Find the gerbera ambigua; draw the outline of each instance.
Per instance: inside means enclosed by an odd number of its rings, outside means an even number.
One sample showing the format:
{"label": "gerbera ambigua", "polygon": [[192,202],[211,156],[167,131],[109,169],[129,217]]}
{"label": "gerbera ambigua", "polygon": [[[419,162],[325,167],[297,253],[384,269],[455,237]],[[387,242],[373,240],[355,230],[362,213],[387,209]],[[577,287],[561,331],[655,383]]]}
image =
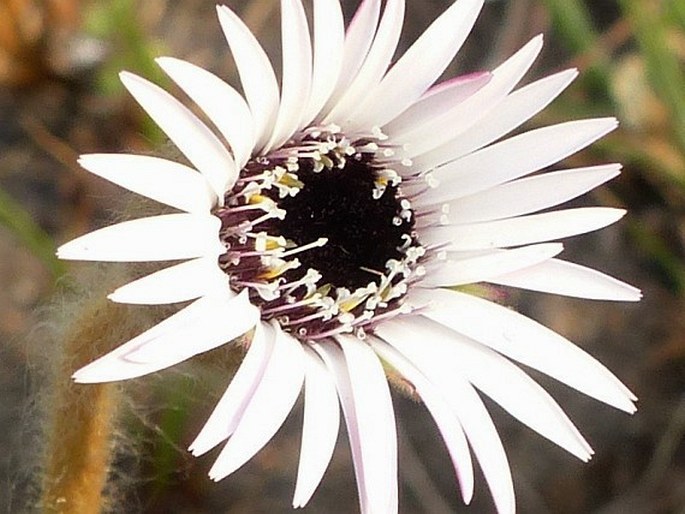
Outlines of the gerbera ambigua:
{"label": "gerbera ambigua", "polygon": [[218,7],[219,19],[237,66],[245,97],[208,71],[181,60],[160,57],[158,64],[201,110],[211,126],[161,88],[129,72],[120,74],[124,85],[188,160],[182,163],[145,155],[117,154],[82,155],[80,162],[87,171],[181,211],[124,222],[79,237],[58,249],[62,259],[135,262],[185,260],[121,287],[111,294],[112,301],[139,304],[192,303],[164,321],[75,373],[77,382],[101,382],[127,379],[149,374],[249,334],[244,361],[190,450],[197,456],[228,440],[209,473],[217,481],[241,467],[272,438],[294,405],[304,385],[304,425],[294,507],[306,505],[329,463],[338,433],[340,404],[347,425],[362,513],[397,512],[397,444],[392,401],[383,366],[390,367],[412,385],[432,415],[447,446],[466,503],[473,495],[473,451],[501,514],[515,511],[512,481],[503,446],[478,392],[485,394],[526,425],[585,461],[593,451],[554,400],[515,363],[534,368],[592,397],[627,412],[634,412],[634,395],[604,367],[568,340],[510,309],[459,290],[458,286],[481,282],[592,299],[635,301],[641,296],[636,289],[596,271],[555,258],[563,249],[558,239],[599,229],[622,218],[624,210],[596,207],[541,212],[581,195],[619,174],[619,164],[536,173],[591,144],[617,126],[614,118],[580,120],[544,127],[501,139],[550,103],[578,74],[573,68],[516,88],[542,48],[542,38],[537,36],[492,72],[479,72],[434,84],[460,48],[482,7],[483,0],[458,0],[392,65],[405,11],[404,0],[387,0],[381,14],[381,0],[364,0],[346,30],[339,0],[313,1],[313,35],[300,0],[281,0],[283,72],[281,90],[268,57],[246,25],[227,7]]}

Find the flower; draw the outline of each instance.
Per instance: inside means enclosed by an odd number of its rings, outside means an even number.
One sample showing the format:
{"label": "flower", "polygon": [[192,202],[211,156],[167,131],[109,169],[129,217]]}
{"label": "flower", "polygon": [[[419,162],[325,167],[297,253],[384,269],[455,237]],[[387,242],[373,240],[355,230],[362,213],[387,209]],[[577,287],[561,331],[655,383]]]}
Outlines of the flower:
{"label": "flower", "polygon": [[503,138],[550,103],[578,74],[573,68],[514,89],[541,50],[542,37],[536,37],[493,71],[466,75],[434,85],[465,40],[482,6],[483,0],[459,0],[449,7],[392,66],[406,2],[388,0],[381,16],[380,0],[363,0],[346,32],[339,0],[314,1],[313,42],[301,0],[282,0],[283,77],[281,89],[266,53],[242,21],[227,7],[218,7],[218,16],[238,69],[245,97],[211,73],[182,60],[161,57],[157,63],[203,112],[211,126],[160,87],[128,72],[120,74],[126,88],[184,155],[188,164],[145,155],[99,154],[81,156],[80,164],[92,173],[181,211],[119,223],[79,237],[58,249],[60,258],[99,261],[182,261],[123,286],[109,295],[113,301],[140,305],[193,301],[174,315],[78,371],[74,380],[86,383],[128,379],[151,373],[245,336],[247,352],[241,366],[190,449],[197,456],[227,441],[209,473],[219,481],[243,465],[274,436],[304,388],[303,436],[293,506],[304,506],[313,494],[331,458],[339,427],[339,404],[347,424],[362,513],[397,512],[397,443],[393,408],[384,366],[410,384],[432,415],[447,446],[466,503],[475,488],[471,450],[480,465],[499,513],[515,511],[511,474],[502,444],[478,392],[485,394],[526,425],[584,461],[593,451],[555,401],[515,363],[534,368],[600,401],[632,414],[636,397],[600,363],[556,333],[506,307],[468,293],[458,287],[480,282],[592,299],[636,301],[640,291],[599,272],[555,258],[563,249],[558,239],[603,228],[624,216],[623,210],[597,207],[540,212],[579,196],[619,174],[619,164],[536,173],[587,146],[616,127],[614,118],[581,120],[544,127]]}

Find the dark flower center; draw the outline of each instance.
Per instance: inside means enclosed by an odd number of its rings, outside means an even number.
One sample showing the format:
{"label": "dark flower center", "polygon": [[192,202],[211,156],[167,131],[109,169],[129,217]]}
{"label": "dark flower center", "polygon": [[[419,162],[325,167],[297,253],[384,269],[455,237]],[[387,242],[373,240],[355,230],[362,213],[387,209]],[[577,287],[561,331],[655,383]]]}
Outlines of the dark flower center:
{"label": "dark flower center", "polygon": [[376,172],[365,159],[347,159],[343,169],[335,168],[314,172],[311,163],[306,161],[301,163],[297,175],[304,185],[296,195],[279,200],[279,206],[286,211],[285,218],[274,225],[275,232],[298,245],[304,245],[320,238],[327,238],[327,244],[302,253],[298,256],[304,268],[312,268],[320,272],[324,283],[353,290],[366,286],[386,272],[386,263],[391,259],[401,260],[402,254],[403,236],[410,235],[413,227],[413,216],[408,219],[400,218],[402,209],[397,186],[389,185],[380,193],[376,184]]}
{"label": "dark flower center", "polygon": [[421,261],[425,252],[414,234],[414,215],[409,200],[402,195],[399,177],[396,172],[376,163],[378,144],[368,140],[352,142],[334,133],[327,133],[317,138],[305,139],[292,148],[284,148],[269,156],[256,158],[248,163],[234,187],[225,197],[225,205],[213,213],[223,221],[220,235],[227,251],[218,260],[236,292],[247,288],[252,302],[260,307],[263,319],[276,319],[283,329],[301,338],[320,339],[336,334],[353,332],[360,336],[377,318],[397,315],[403,308],[403,301],[408,285],[422,274]]}

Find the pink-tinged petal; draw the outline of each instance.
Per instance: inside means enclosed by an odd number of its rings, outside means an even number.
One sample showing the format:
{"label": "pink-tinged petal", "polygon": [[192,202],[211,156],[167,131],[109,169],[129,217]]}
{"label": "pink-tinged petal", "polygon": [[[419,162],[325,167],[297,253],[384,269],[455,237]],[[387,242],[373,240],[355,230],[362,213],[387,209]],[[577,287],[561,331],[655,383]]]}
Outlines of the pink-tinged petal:
{"label": "pink-tinged petal", "polygon": [[140,105],[165,133],[175,145],[204,176],[222,204],[224,193],[236,182],[238,171],[234,159],[221,142],[202,121],[197,118],[191,111],[172,96],[158,86],[142,78],[127,72],[121,72],[120,77],[123,84]]}
{"label": "pink-tinged petal", "polygon": [[114,262],[137,262],[187,259],[206,256],[216,257],[226,251],[219,239],[220,220],[208,214],[204,215],[183,213],[163,215],[133,220],[102,228],[77,238],[61,246],[57,251],[57,255],[60,259]]}
{"label": "pink-tinged petal", "polygon": [[254,149],[255,143],[254,123],[251,112],[244,98],[232,87],[215,75],[186,61],[167,57],[155,59],[160,66],[202,110],[223,135],[230,146],[238,168],[243,168]]}
{"label": "pink-tinged petal", "polygon": [[198,435],[189,448],[193,455],[198,456],[207,452],[230,437],[235,430],[258,385],[261,381],[275,345],[275,332],[268,326],[257,323],[249,348],[241,364],[227,389]]}
{"label": "pink-tinged petal", "polygon": [[340,408],[334,379],[318,355],[305,345],[305,393],[304,416],[299,464],[295,491],[293,501],[293,508],[305,507],[318,486],[331,459],[337,439],[340,421]]}
{"label": "pink-tinged petal", "polygon": [[500,250],[480,252],[473,256],[471,251],[468,255],[448,254],[445,261],[436,261],[427,265],[427,273],[421,283],[424,287],[443,286],[455,286],[485,281],[503,274],[523,269],[538,264],[559,254],[563,249],[563,244],[550,243],[523,247],[511,250]]}
{"label": "pink-tinged petal", "polygon": [[279,107],[279,93],[278,82],[268,57],[258,41],[241,19],[226,6],[217,6],[218,18],[236,64],[245,95],[253,116],[256,144],[257,149],[262,148],[270,137],[272,128],[275,121]]}
{"label": "pink-tinged petal", "polygon": [[505,274],[489,281],[497,284],[531,290],[587,299],[618,301],[639,301],[642,296],[640,290],[632,286],[596,270],[572,263],[556,259],[552,259],[527,269]]}
{"label": "pink-tinged petal", "polygon": [[434,173],[439,182],[439,187],[432,189],[416,201],[422,205],[453,200],[473,194],[539,170],[557,162],[581,150],[616,128],[618,122],[613,118],[605,118],[567,122],[529,131],[505,140],[437,168]]}
{"label": "pink-tinged petal", "polygon": [[281,97],[281,102],[277,117],[276,123],[271,136],[264,148],[263,152],[276,148],[288,140],[299,127],[310,96],[312,76],[312,51],[308,25],[304,9],[300,0],[281,0],[281,23],[283,66]]}
{"label": "pink-tinged petal", "polygon": [[369,341],[375,351],[407,380],[411,383],[429,411],[435,422],[446,445],[458,479],[463,500],[468,505],[472,499],[474,490],[474,475],[471,455],[463,429],[457,417],[435,387],[417,368],[392,346],[377,338],[373,338]]}
{"label": "pink-tinged petal", "polygon": [[450,150],[448,143],[467,134],[467,130],[498,105],[514,88],[531,66],[542,48],[542,36],[537,36],[492,72],[491,80],[476,93],[461,103],[445,111],[444,115],[425,120],[423,124],[416,126],[408,126],[405,132],[394,134],[393,140],[400,144],[408,145],[407,156],[414,160],[414,169],[419,170],[430,169],[449,160],[443,155],[445,149]]}
{"label": "pink-tinged petal", "polygon": [[217,202],[217,195],[212,191],[204,177],[195,170],[179,163],[156,157],[130,154],[88,154],[80,156],[78,163],[88,171],[131,191],[167,205],[192,213],[207,213]]}
{"label": "pink-tinged petal", "polygon": [[405,0],[388,0],[375,37],[373,43],[363,64],[355,77],[325,119],[323,123],[334,123],[343,127],[347,126],[349,121],[348,117],[371,90],[379,84],[389,65],[394,54],[400,37],[405,10]]}
{"label": "pink-tinged petal", "polygon": [[[242,335],[254,327],[259,318],[259,310],[250,303],[246,294],[233,295],[227,290],[224,294],[203,297],[172,316],[109,353],[77,371],[73,376],[74,380],[81,383],[95,383],[136,378],[166,368],[227,343]],[[232,319],[227,323],[227,312]]]}
{"label": "pink-tinged petal", "polygon": [[296,340],[275,326],[275,345],[261,380],[249,401],[239,421],[238,425],[210,470],[209,475],[212,480],[218,481],[232,473],[243,465],[268,443],[282,425],[298,397],[304,380],[304,357],[302,345]]}
{"label": "pink-tinged petal", "polygon": [[635,397],[609,370],[587,353],[560,335],[529,318],[503,306],[466,294],[454,291],[435,289],[426,290],[415,289],[410,292],[410,302],[423,306],[422,314],[510,358],[539,371],[593,398],[630,413],[636,411],[632,401]]}
{"label": "pink-tinged petal", "polygon": [[300,127],[308,124],[318,115],[331,96],[339,78],[343,59],[345,31],[343,15],[339,0],[320,0],[313,3],[314,15],[314,35],[313,48],[314,52],[311,94]]}
{"label": "pink-tinged petal", "polygon": [[621,164],[608,164],[598,166],[579,168],[546,173],[506,183],[449,203],[448,208],[447,219],[450,224],[460,224],[509,218],[528,214],[561,204],[580,196],[619,175]]}
{"label": "pink-tinged petal", "polygon": [[370,91],[353,114],[354,123],[351,128],[375,126],[381,127],[391,121],[408,108],[435,82],[455,56],[472,28],[483,4],[483,0],[458,0],[431,24],[428,28],[393,66],[377,87]]}
{"label": "pink-tinged petal", "polygon": [[465,251],[517,246],[559,239],[600,229],[618,221],[625,215],[626,210],[600,207],[581,208],[569,209],[506,219],[460,225],[451,225],[426,228],[421,232],[421,243],[428,245],[448,244],[445,249],[455,251]]}
{"label": "pink-tinged petal", "polygon": [[347,28],[343,49],[343,60],[337,82],[331,95],[321,115],[325,115],[335,105],[342,94],[346,91],[347,87],[355,77],[366,57],[374,37],[380,15],[381,0],[363,0]]}
{"label": "pink-tinged petal", "polygon": [[424,339],[430,341],[436,355],[442,355],[452,368],[456,369],[474,386],[492,399],[519,421],[582,460],[587,461],[591,458],[592,450],[588,444],[553,398],[524,372],[501,355],[467,337],[423,316],[418,316],[410,320],[402,319],[395,322],[401,327],[421,333]]}
{"label": "pink-tinged petal", "polygon": [[445,354],[430,344],[416,344],[424,338],[420,330],[411,328],[411,321],[408,328],[404,325],[399,325],[394,319],[380,324],[376,330],[377,335],[401,352],[436,388],[458,418],[482,470],[490,489],[499,514],[515,514],[515,498],[510,468],[501,440],[489,414],[477,393],[469,383],[452,364]]}
{"label": "pink-tinged petal", "polygon": [[366,343],[351,336],[343,336],[338,339],[343,351],[330,344],[323,344],[314,346],[334,375],[347,426],[359,491],[360,506],[362,514],[393,513],[397,511],[398,494],[397,483],[397,440],[394,414],[388,384],[380,362],[373,351]]}
{"label": "pink-tinged petal", "polygon": [[524,123],[542,110],[563,91],[578,76],[578,70],[570,69],[544,78],[530,84],[510,94],[498,104],[496,108],[491,110],[467,131],[449,143],[450,149],[449,161],[455,159],[472,152],[489,144],[510,132]]}
{"label": "pink-tinged petal", "polygon": [[217,292],[228,287],[228,276],[219,268],[217,259],[203,257],[178,264],[158,271],[120,287],[108,296],[110,300],[121,303],[154,305],[175,303],[191,300]]}
{"label": "pink-tinged petal", "polygon": [[402,133],[412,128],[419,126],[440,116],[450,109],[459,104],[477,92],[491,80],[492,76],[491,72],[480,72],[458,77],[439,84],[430,89],[410,107],[386,126],[384,130],[392,138],[397,134]]}

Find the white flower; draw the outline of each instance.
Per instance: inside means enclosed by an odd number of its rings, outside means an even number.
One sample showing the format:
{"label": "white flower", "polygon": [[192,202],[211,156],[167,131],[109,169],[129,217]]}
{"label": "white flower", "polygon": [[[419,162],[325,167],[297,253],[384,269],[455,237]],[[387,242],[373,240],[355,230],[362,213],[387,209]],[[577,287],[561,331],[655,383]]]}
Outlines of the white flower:
{"label": "white flower", "polygon": [[339,427],[339,403],[347,424],[362,513],[397,512],[397,443],[392,402],[383,364],[394,369],[414,387],[435,420],[452,459],[465,503],[471,500],[474,484],[471,450],[480,465],[500,514],[515,511],[511,474],[501,441],[479,394],[485,394],[526,425],[584,461],[593,451],[554,400],[515,363],[525,364],[615,408],[633,413],[635,396],[603,366],[561,336],[510,309],[453,288],[480,282],[592,299],[634,301],[641,296],[636,289],[596,271],[555,258],[563,249],[558,239],[599,229],[622,218],[624,210],[598,207],[539,212],[579,196],[619,174],[619,164],[536,173],[591,144],[617,126],[615,118],[572,121],[501,138],[543,109],[577,76],[576,70],[567,70],[515,89],[541,50],[542,37],[536,37],[494,71],[471,74],[434,85],[461,46],[481,9],[482,0],[458,0],[439,17],[400,59],[391,65],[402,25],[405,1],[388,0],[381,16],[379,0],[364,0],[345,32],[339,0],[316,0],[312,42],[301,0],[282,0],[283,73],[281,90],[267,55],[242,21],[227,7],[218,7],[219,19],[237,65],[245,97],[214,75],[185,61],[162,57],[157,63],[202,110],[212,128],[164,90],[131,73],[121,73],[123,84],[185,156],[189,165],[144,155],[84,155],[79,162],[88,171],[182,212],[123,222],[77,238],[58,249],[62,259],[135,262],[185,260],[115,290],[109,298],[118,303],[159,304],[195,300],[173,316],[75,373],[75,381],[92,383],[128,379],[154,372],[253,333],[242,365],[190,450],[198,456],[227,440],[209,475],[221,480],[244,464],[272,438],[294,405],[304,384],[304,422],[301,453],[293,506],[304,506],[313,494],[331,458]]}

